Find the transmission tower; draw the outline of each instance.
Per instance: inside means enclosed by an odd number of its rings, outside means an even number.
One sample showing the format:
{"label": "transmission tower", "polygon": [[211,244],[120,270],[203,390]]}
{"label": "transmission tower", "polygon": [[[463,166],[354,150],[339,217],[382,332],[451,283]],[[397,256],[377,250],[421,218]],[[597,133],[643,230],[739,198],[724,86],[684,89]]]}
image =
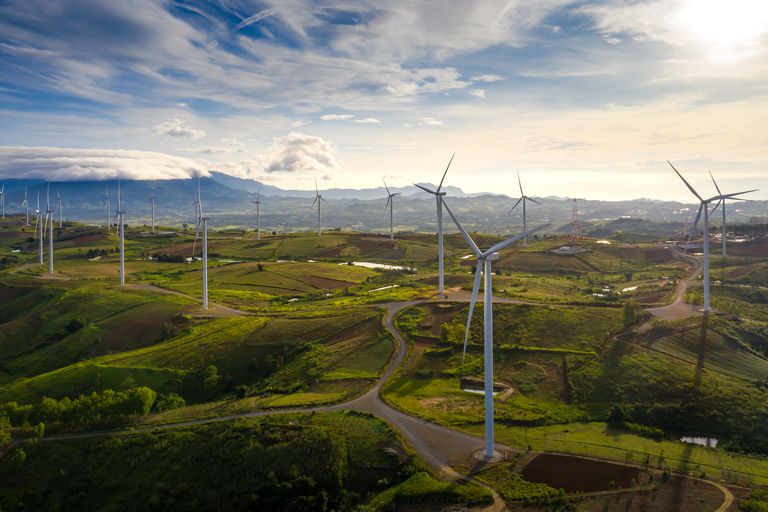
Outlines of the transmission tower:
{"label": "transmission tower", "polygon": [[581,240],[581,227],[580,216],[577,203],[577,199],[574,198],[572,201],[572,223],[570,235],[570,240]]}

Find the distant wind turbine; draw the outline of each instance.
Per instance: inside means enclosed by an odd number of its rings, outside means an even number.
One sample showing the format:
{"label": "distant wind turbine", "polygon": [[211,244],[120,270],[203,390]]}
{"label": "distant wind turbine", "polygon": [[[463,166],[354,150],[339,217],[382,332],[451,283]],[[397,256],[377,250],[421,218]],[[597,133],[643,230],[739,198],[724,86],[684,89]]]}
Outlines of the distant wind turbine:
{"label": "distant wind turbine", "polygon": [[756,191],[757,189],[728,194],[720,194],[706,199],[702,198],[674,166],[668,160],[668,163],[690,191],[695,195],[700,202],[699,208],[689,234],[694,232],[701,216],[704,215],[703,238],[703,245],[704,261],[703,265],[704,297],[704,311],[707,312],[711,311],[710,304],[709,260],[710,253],[709,246],[709,207],[712,202],[717,201],[734,198],[739,195]]}
{"label": "distant wind turbine", "polygon": [[25,185],[24,194],[24,199],[21,206],[26,209],[26,226],[29,226],[29,209],[28,190],[26,186]]}
{"label": "distant wind turbine", "polygon": [[50,183],[47,190],[46,203],[47,206],[45,222],[49,232],[49,274],[53,274],[54,270],[54,266],[53,243],[53,219],[52,215],[55,211],[51,208],[50,199]]}
{"label": "distant wind turbine", "polygon": [[492,287],[492,262],[499,259],[498,251],[547,226],[539,227],[498,243],[485,251],[480,250],[474,241],[453,214],[447,204],[443,203],[446,209],[467,243],[475,254],[477,259],[475,278],[469,307],[462,358],[462,362],[465,356],[472,317],[479,290],[481,274],[485,274],[484,293],[484,374],[485,415],[485,457],[489,459],[494,457],[493,363],[493,336]]}
{"label": "distant wind turbine", "polygon": [[200,228],[202,228],[202,260],[203,266],[202,275],[203,297],[203,310],[207,310],[209,306],[208,297],[208,271],[207,230],[207,225],[208,217],[204,216],[203,212],[199,177],[198,182],[197,197],[195,203],[197,206],[198,217],[197,222],[198,228],[196,232],[195,244],[196,243],[200,232]]}
{"label": "distant wind turbine", "polygon": [[5,200],[4,183],[0,189],[0,207],[2,210],[2,218],[5,218]]}
{"label": "distant wind turbine", "polygon": [[257,240],[260,240],[260,205],[261,203],[260,198],[261,182],[257,192],[257,197],[255,201],[250,202],[256,205],[257,235]]}
{"label": "distant wind turbine", "polygon": [[393,198],[401,193],[391,193],[387,185],[385,180],[383,179],[384,183],[388,196],[384,211],[386,213],[388,206],[390,211],[390,240],[394,240],[393,221],[393,213],[394,205]]}
{"label": "distant wind turbine", "polygon": [[125,212],[122,208],[121,195],[121,185],[118,181],[117,204],[116,219],[118,224],[119,242],[119,247],[120,259],[119,264],[120,284],[121,288],[125,286],[125,260],[124,239],[125,221],[124,216]]}
{"label": "distant wind turbine", "polygon": [[[510,214],[518,205],[518,204],[522,203],[523,213],[523,232],[527,231],[527,223],[526,204],[527,200],[540,205],[542,204],[538,201],[525,195],[521,183],[519,171],[518,170],[517,174],[520,192],[521,196],[513,206],[510,210]],[[527,245],[527,237],[523,237],[523,246]]]}
{"label": "distant wind turbine", "polygon": [[[711,213],[712,214],[716,211],[719,206],[722,210],[722,257],[725,258],[727,257],[727,234],[726,211],[726,200],[724,196],[715,206]],[[709,173],[712,180],[719,194],[723,195],[717,183],[712,175],[711,170]],[[735,197],[730,199],[744,201],[748,200],[736,197]]]}
{"label": "distant wind turbine", "polygon": [[39,264],[42,265],[44,264],[44,257],[43,253],[44,243],[44,237],[43,224],[42,213],[40,205],[40,193],[38,190],[37,197],[37,205],[35,211],[36,215],[35,228],[35,238],[37,238],[39,243]]}
{"label": "distant wind turbine", "polygon": [[155,230],[155,197],[153,193],[151,196],[150,194],[151,210],[151,231],[154,232]]}
{"label": "distant wind turbine", "polygon": [[318,237],[322,236],[321,235],[321,207],[320,205],[322,201],[325,201],[319,191],[317,187],[317,182],[315,178],[316,195],[311,207],[313,207],[317,204],[318,228]]}
{"label": "distant wind turbine", "polygon": [[108,231],[111,231],[111,224],[112,220],[111,213],[111,196],[108,184],[105,193],[105,206],[107,222],[106,223],[106,227]]}
{"label": "distant wind turbine", "polygon": [[60,194],[60,190],[57,189],[57,197],[59,213],[59,228],[62,228],[63,224],[63,214],[62,199]]}
{"label": "distant wind turbine", "polygon": [[436,190],[432,190],[423,186],[417,184],[413,184],[417,187],[435,196],[436,201],[438,228],[438,243],[439,275],[439,293],[444,293],[444,254],[443,231],[442,212],[443,198],[447,193],[441,191],[444,180],[450,166],[455,155],[455,152],[451,157],[439,184]]}

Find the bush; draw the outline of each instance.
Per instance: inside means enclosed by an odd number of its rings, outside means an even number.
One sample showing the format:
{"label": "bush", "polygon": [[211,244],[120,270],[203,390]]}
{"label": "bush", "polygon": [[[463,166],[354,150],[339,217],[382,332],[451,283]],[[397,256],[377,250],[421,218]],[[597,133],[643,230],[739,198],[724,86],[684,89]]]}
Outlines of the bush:
{"label": "bush", "polygon": [[186,406],[186,403],[183,397],[176,393],[172,392],[168,394],[159,393],[153,407],[154,410],[160,412],[180,408]]}

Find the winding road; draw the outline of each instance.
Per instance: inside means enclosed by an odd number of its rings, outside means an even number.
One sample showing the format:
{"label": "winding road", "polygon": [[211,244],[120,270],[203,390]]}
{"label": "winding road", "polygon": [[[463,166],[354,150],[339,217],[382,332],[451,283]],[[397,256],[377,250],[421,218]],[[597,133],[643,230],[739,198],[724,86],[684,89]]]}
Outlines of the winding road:
{"label": "winding road", "polygon": [[[386,310],[383,325],[392,335],[396,343],[394,356],[380,378],[362,395],[347,402],[326,406],[256,411],[159,425],[107,431],[97,431],[45,436],[39,440],[45,442],[54,442],[59,440],[103,437],[117,434],[170,429],[209,423],[230,421],[235,419],[294,413],[327,412],[349,410],[368,412],[387,422],[397,429],[406,441],[443,479],[461,479],[471,481],[488,489],[494,497],[494,502],[484,510],[499,512],[509,510],[502,498],[488,486],[456,471],[451,467],[458,463],[472,461],[474,453],[483,447],[483,439],[411,416],[392,407],[381,398],[381,388],[402,365],[408,352],[408,346],[394,323],[397,313],[408,307],[426,302],[427,300],[412,301],[380,304]],[[724,501],[714,512],[726,512],[733,504],[733,496],[727,488],[709,480],[702,480],[722,490]],[[680,279],[674,303],[658,310],[674,306],[685,305],[682,301],[688,281]],[[700,262],[694,257],[680,253],[679,257],[695,263],[691,278],[699,274]],[[465,302],[470,299],[465,292],[458,292],[449,297],[448,301]],[[498,443],[495,448],[504,455],[520,451]],[[494,297],[494,302],[513,303],[528,303],[519,300]],[[226,314],[247,314],[241,311],[227,308]],[[154,290],[169,293],[166,289],[150,287]]]}

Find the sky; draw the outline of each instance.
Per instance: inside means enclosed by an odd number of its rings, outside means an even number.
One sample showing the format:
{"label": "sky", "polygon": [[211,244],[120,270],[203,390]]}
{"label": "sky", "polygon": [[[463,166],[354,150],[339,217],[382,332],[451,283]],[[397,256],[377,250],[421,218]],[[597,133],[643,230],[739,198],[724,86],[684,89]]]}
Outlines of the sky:
{"label": "sky", "polygon": [[457,153],[445,182],[471,193],[484,191],[519,195],[516,172],[520,172],[527,195],[618,199],[645,198],[690,200],[692,196],[666,163],[669,159],[705,197],[716,193],[707,171],[711,171],[724,193],[760,187],[753,199],[768,199],[768,3],[762,0],[607,0],[596,2],[558,0],[323,1],[177,0],[5,0],[0,3],[0,178],[87,179],[162,179],[206,175],[210,169],[287,188],[311,189],[316,178],[322,188],[366,188],[380,186],[383,178],[395,186],[438,181],[452,153]]}

